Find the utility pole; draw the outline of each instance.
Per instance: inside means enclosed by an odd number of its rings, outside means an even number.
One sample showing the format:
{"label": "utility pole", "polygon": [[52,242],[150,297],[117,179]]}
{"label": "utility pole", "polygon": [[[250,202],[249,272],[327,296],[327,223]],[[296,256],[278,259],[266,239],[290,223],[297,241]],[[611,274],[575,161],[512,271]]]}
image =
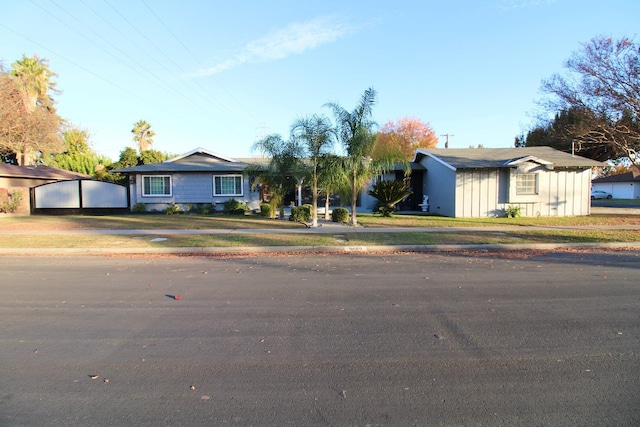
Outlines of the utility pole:
{"label": "utility pole", "polygon": [[455,135],[451,134],[443,134],[442,137],[446,137],[445,144],[445,148],[449,148],[449,137],[453,137]]}

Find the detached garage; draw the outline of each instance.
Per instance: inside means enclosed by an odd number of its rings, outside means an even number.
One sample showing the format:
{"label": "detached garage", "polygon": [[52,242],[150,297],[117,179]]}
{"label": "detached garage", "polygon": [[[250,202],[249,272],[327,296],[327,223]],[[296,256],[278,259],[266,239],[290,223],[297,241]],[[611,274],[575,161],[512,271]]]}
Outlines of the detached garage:
{"label": "detached garage", "polygon": [[9,194],[15,192],[20,192],[22,195],[22,202],[15,213],[24,214],[29,214],[31,210],[32,206],[30,202],[30,190],[35,187],[45,184],[54,182],[84,179],[90,179],[91,177],[87,175],[69,171],[46,166],[22,166],[0,163],[0,198],[5,197]]}
{"label": "detached garage", "polygon": [[640,199],[640,168],[636,166],[630,172],[594,179],[592,182],[592,186],[594,190],[601,190],[611,194],[614,199]]}
{"label": "detached garage", "polygon": [[119,210],[128,211],[129,201],[127,187],[107,182],[92,180],[75,180],[71,181],[61,181],[42,185],[34,188],[32,192],[32,211],[36,213],[63,213],[89,210],[93,212],[100,211],[110,211]]}

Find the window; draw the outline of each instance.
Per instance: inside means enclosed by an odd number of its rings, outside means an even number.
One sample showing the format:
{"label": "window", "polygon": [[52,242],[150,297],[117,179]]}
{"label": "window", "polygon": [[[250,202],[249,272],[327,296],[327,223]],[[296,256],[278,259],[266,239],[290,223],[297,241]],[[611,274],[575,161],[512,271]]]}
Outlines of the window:
{"label": "window", "polygon": [[221,176],[214,176],[214,196],[243,196],[243,191],[242,186],[243,184],[242,179],[242,175],[223,175]]}
{"label": "window", "polygon": [[534,195],[538,194],[538,187],[537,174],[517,174],[516,179],[516,195]]}
{"label": "window", "polygon": [[143,176],[143,196],[171,196],[171,176]]}

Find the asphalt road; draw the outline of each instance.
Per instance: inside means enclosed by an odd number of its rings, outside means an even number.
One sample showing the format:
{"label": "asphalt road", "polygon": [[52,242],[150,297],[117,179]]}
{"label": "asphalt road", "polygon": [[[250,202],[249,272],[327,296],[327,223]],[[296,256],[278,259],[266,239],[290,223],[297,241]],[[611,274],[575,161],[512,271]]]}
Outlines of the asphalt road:
{"label": "asphalt road", "polygon": [[0,257],[0,425],[92,425],[183,426],[208,425],[595,425],[640,425],[640,251],[630,252],[594,252],[349,255],[151,258],[85,257]]}

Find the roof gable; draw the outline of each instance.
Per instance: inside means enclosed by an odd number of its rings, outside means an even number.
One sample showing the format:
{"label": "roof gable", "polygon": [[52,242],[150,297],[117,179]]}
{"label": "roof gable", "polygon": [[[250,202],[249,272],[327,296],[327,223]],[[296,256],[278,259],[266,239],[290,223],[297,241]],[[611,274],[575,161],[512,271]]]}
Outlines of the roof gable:
{"label": "roof gable", "polygon": [[175,162],[179,162],[184,163],[186,159],[196,156],[197,162],[237,162],[237,160],[224,156],[218,154],[208,150],[201,147],[198,147],[188,152],[174,158],[165,161],[169,163]]}
{"label": "roof gable", "polygon": [[146,174],[165,173],[191,173],[196,172],[231,173],[236,174],[243,173],[249,163],[244,160],[239,160],[223,156],[203,148],[199,147],[184,154],[160,163],[154,163],[113,170],[114,172],[125,173],[142,173]]}

